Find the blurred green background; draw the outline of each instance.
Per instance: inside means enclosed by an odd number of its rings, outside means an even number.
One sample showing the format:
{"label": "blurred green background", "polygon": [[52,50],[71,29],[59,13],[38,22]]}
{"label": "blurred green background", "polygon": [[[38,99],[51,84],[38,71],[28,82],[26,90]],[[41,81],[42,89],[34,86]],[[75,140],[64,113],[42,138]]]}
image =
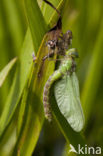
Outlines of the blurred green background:
{"label": "blurred green background", "polygon": [[[103,81],[102,83],[103,77],[103,0],[85,0],[87,1],[79,0],[67,0],[64,5],[62,12],[63,32],[66,32],[68,30],[72,30],[73,34],[73,41],[72,46],[78,49],[79,54],[80,58],[78,59],[77,72],[78,77],[80,86],[81,99],[86,120],[85,128],[83,132],[86,139],[86,143],[94,147],[100,146],[103,149]],[[6,64],[13,58],[16,56],[19,57],[21,48],[28,26],[28,24],[25,11],[24,2],[23,0],[1,0],[0,3],[0,72]],[[55,122],[53,123],[52,127],[45,121],[40,137],[33,155],[36,156],[52,156],[73,155],[71,154],[64,153],[65,149],[65,140]],[[3,156],[9,155],[9,153],[13,148],[15,144],[16,140],[16,123],[18,112],[16,111],[15,115],[12,122],[11,121],[11,126],[9,126],[5,135],[1,140],[0,145],[0,155]],[[10,73],[2,87],[0,89],[0,116],[2,113],[2,111],[5,106],[5,102],[9,92],[12,82],[16,67],[15,65]],[[38,0],[40,7],[42,0]],[[54,2],[55,7],[57,2]],[[101,154],[103,155],[103,150]]]}

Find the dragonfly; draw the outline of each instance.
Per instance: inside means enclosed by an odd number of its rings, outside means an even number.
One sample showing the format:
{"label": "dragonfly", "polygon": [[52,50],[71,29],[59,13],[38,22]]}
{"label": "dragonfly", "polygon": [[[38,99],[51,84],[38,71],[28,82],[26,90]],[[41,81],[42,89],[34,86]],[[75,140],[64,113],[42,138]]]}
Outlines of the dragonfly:
{"label": "dragonfly", "polygon": [[62,77],[64,74],[69,72],[69,74],[73,72],[73,70],[74,72],[76,67],[75,58],[79,57],[78,56],[78,53],[74,50],[76,49],[71,49],[67,51],[66,52],[64,59],[61,60],[61,65],[60,63],[59,69],[56,70],[49,78],[46,83],[44,87],[43,98],[44,110],[45,114],[45,118],[50,122],[52,121],[52,117],[51,108],[49,101],[49,95],[50,89],[53,83]]}
{"label": "dragonfly", "polygon": [[43,96],[43,101],[45,118],[50,122],[52,121],[52,110],[50,102],[50,90],[53,84],[55,83],[54,88],[54,92],[56,101],[61,113],[65,118],[73,129],[74,130],[77,132],[81,131],[84,125],[84,116],[83,111],[81,105],[79,93],[79,86],[77,77],[75,73],[76,65],[75,58],[78,58],[78,53],[76,49],[74,48],[69,49],[70,46],[72,41],[72,33],[69,29],[66,33],[62,33],[62,21],[61,16],[59,12],[49,1],[45,0],[44,1],[56,10],[60,17],[55,27],[54,27],[49,31],[51,38],[51,39],[47,41],[46,45],[48,46],[49,51],[48,55],[44,56],[42,60],[43,62],[48,58],[52,57],[55,53],[58,56],[62,56],[61,60],[57,58],[55,59],[60,61],[60,65],[59,66],[49,78],[46,83],[44,87]]}
{"label": "dragonfly", "polygon": [[50,122],[52,121],[52,110],[50,100],[50,91],[53,84],[55,83],[54,88],[54,93],[56,101],[60,111],[65,118],[73,129],[77,132],[81,131],[84,125],[84,116],[83,111],[81,105],[79,91],[79,86],[77,77],[75,73],[76,65],[75,58],[78,58],[78,53],[75,48],[70,48],[72,49],[67,50],[64,57],[60,62],[60,65],[58,69],[54,71],[54,72],[49,78],[46,83],[44,87],[43,96],[43,101],[45,118]]}
{"label": "dragonfly", "polygon": [[[46,59],[52,58],[56,53],[57,56],[56,61],[60,61],[60,65],[56,69],[53,74],[49,77],[44,86],[43,93],[43,98],[44,114],[46,119],[50,122],[52,121],[52,109],[50,101],[50,91],[53,84],[55,83],[54,88],[54,93],[56,101],[57,104],[60,111],[70,125],[73,129],[73,130],[77,132],[81,131],[84,125],[84,116],[83,111],[81,105],[79,91],[79,86],[76,74],[75,75],[76,63],[75,59],[78,57],[78,53],[76,49],[74,48],[69,49],[71,48],[70,47],[72,39],[72,33],[69,29],[66,33],[62,33],[62,19],[60,14],[59,11],[57,11],[59,18],[56,25],[48,32],[49,40],[47,40],[46,45],[48,48],[48,54],[43,56],[40,70],[38,74],[40,77],[43,66],[43,65]],[[45,0],[44,1],[51,6],[53,6],[54,9],[57,10],[49,1]]]}

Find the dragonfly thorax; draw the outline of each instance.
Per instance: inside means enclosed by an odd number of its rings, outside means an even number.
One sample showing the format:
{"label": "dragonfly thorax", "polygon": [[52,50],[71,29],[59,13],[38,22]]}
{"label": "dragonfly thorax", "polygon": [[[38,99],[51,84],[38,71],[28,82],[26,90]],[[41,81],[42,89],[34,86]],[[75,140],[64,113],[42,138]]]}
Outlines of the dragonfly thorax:
{"label": "dragonfly thorax", "polygon": [[78,58],[79,56],[76,48],[72,48],[70,49],[67,51],[66,51],[65,55],[66,59],[67,57]]}

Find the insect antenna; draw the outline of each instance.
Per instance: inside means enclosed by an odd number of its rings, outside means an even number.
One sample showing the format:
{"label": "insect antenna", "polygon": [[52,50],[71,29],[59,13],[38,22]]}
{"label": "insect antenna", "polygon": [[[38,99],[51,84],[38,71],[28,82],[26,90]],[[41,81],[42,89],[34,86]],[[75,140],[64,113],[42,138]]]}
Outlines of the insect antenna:
{"label": "insect antenna", "polygon": [[59,11],[58,11],[54,5],[47,0],[42,0],[49,5],[57,12],[60,17],[61,17],[61,15]]}

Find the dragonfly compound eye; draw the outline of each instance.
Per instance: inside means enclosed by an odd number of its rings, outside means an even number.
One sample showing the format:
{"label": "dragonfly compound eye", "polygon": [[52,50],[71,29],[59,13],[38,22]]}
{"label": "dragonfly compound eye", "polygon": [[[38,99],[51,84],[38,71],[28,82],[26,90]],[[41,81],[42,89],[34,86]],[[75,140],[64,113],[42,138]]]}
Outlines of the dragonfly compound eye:
{"label": "dragonfly compound eye", "polygon": [[66,55],[68,55],[72,57],[73,58],[78,58],[79,56],[76,48],[73,48],[69,49],[66,53]]}
{"label": "dragonfly compound eye", "polygon": [[73,58],[78,58],[79,56],[77,51],[73,52],[70,52],[69,55]]}

